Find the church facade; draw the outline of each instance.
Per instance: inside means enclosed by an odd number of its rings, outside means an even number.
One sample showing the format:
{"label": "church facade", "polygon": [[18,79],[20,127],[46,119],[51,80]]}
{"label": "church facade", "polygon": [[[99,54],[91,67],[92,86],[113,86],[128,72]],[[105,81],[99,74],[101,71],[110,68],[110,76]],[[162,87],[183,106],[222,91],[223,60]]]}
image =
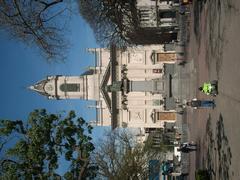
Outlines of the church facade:
{"label": "church facade", "polygon": [[70,99],[93,100],[96,102],[96,120],[95,125],[102,126],[111,126],[113,130],[118,127],[126,127],[143,128],[146,130],[157,128],[163,128],[166,123],[174,123],[176,119],[175,97],[172,92],[172,78],[174,75],[174,68],[177,57],[176,51],[164,51],[164,45],[159,45],[139,46],[126,48],[126,50],[118,49],[113,45],[109,49],[103,48],[87,49],[95,55],[95,66],[90,68],[82,74],[77,76],[65,76],[63,75],[49,76],[45,79],[38,82],[29,88],[45,96],[49,99],[64,100]]}

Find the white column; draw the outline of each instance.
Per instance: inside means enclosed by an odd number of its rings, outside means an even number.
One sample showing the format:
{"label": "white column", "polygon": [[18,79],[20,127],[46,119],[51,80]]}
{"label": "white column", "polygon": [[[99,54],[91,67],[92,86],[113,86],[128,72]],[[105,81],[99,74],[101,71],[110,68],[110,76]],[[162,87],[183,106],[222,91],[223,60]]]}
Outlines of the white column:
{"label": "white column", "polygon": [[127,67],[128,70],[149,70],[154,69],[163,68],[163,63],[158,63],[160,64],[148,65],[138,65],[128,64]]}
{"label": "white column", "polygon": [[161,105],[156,105],[158,106],[154,105],[134,105],[128,104],[127,107],[129,109],[159,109],[159,110],[163,109],[163,106]]}
{"label": "white column", "polygon": [[127,100],[148,100],[146,101],[153,100],[161,100],[162,98],[162,96],[160,95],[158,96],[129,96],[128,95]]}

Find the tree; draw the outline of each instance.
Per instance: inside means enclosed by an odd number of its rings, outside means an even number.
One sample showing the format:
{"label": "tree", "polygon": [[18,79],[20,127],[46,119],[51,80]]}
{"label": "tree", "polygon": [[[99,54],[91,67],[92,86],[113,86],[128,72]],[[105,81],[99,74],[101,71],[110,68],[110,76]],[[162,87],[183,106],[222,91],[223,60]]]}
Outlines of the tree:
{"label": "tree", "polygon": [[143,144],[138,143],[132,134],[126,131],[115,130],[107,134],[105,138],[101,142],[99,149],[97,149],[94,155],[94,159],[96,163],[99,168],[99,175],[107,178],[111,180],[124,179],[147,179],[149,171],[148,166],[149,160],[156,159],[161,159],[162,155]]}
{"label": "tree", "polygon": [[70,12],[66,1],[60,0],[0,0],[0,28],[4,29],[14,37],[30,45],[34,44],[41,50],[42,54],[45,57],[50,60],[56,58],[64,59],[66,51],[66,44],[63,33],[67,19],[65,18],[68,14]]}
{"label": "tree", "polygon": [[172,151],[174,150],[174,146],[173,142],[175,141],[174,133],[172,132],[165,132],[164,129],[158,129],[158,130],[150,132],[145,143],[145,145],[155,149],[156,150],[163,153],[168,153],[166,152]]}
{"label": "tree", "polygon": [[90,26],[93,30],[96,38],[99,43],[105,46],[108,46],[113,43],[123,47],[132,43],[133,43],[130,38],[131,34],[137,29],[138,25],[138,15],[136,7],[136,0],[113,0],[109,1],[101,0],[92,0],[88,1],[84,0],[78,0],[80,13],[84,19],[88,22]]}
{"label": "tree", "polygon": [[148,44],[160,44],[172,42],[172,41],[177,39],[177,32],[170,30],[166,28],[157,27],[145,27],[143,20],[141,23],[141,16],[144,17],[144,10],[138,9],[136,0],[86,0],[78,0],[80,13],[84,19],[88,22],[93,31],[98,42],[104,46],[108,46],[113,43],[120,47],[133,46],[137,44],[147,45]]}
{"label": "tree", "polygon": [[69,167],[64,175],[65,179],[84,179],[87,177],[94,177],[97,166],[91,163],[91,154],[94,150],[94,146],[91,140],[92,127],[82,118],[76,118],[75,111],[70,111],[66,117],[64,117],[60,114],[50,114],[45,109],[37,110],[30,113],[27,122],[20,120],[0,120],[0,132],[2,145],[4,146],[7,138],[15,137],[15,143],[9,143],[11,144],[0,149],[4,155],[0,164],[0,179],[49,179],[51,178],[55,179],[59,179],[62,177],[56,171],[63,162],[59,160],[60,156],[64,156],[69,165]]}

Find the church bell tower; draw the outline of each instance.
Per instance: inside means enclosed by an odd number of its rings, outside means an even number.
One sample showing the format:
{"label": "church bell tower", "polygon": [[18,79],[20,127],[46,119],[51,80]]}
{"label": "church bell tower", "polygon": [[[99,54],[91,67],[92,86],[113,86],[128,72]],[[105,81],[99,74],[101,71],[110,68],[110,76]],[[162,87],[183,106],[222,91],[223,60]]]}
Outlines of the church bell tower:
{"label": "church bell tower", "polygon": [[56,100],[65,99],[73,99],[94,100],[99,100],[99,84],[97,80],[98,78],[98,74],[94,74],[93,72],[86,72],[80,76],[64,76],[60,75],[52,76],[47,76],[47,78],[38,82],[34,85],[29,87],[29,89],[30,89],[37,92],[42,95],[46,96],[49,99],[58,99]]}

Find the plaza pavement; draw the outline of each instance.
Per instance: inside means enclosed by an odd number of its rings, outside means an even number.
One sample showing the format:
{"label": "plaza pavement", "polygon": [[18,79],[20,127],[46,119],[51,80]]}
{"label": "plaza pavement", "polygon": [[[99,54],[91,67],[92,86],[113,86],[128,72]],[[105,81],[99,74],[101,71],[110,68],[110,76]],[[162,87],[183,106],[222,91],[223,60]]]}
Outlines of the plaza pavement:
{"label": "plaza pavement", "polygon": [[212,179],[221,180],[240,180],[240,155],[239,151],[240,147],[240,83],[240,55],[240,0],[203,0],[201,1],[195,1],[191,8],[190,39],[187,48],[187,54],[186,58],[188,62],[185,67],[180,71],[182,98],[190,99],[196,97],[199,99],[212,99],[213,97],[204,95],[196,89],[204,82],[215,79],[219,80],[219,95],[214,98],[216,105],[216,109],[203,109],[193,110],[188,107],[186,119],[188,127],[188,140],[193,140],[197,142],[199,146],[199,151],[190,153],[189,157],[190,169],[188,179],[193,180],[196,169],[208,169],[211,173]]}

